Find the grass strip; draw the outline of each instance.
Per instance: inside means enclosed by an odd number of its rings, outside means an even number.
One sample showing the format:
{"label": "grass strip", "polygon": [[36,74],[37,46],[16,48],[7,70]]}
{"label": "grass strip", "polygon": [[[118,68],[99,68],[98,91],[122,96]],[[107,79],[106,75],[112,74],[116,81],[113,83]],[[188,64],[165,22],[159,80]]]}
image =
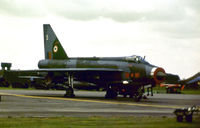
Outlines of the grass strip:
{"label": "grass strip", "polygon": [[134,128],[183,128],[199,128],[200,124],[200,117],[198,117],[194,118],[192,123],[183,122],[181,123],[175,121],[177,120],[173,117],[142,117],[138,116],[140,117],[61,117],[41,118],[21,117],[14,117],[0,118],[0,127],[3,128],[54,128],[103,128]]}

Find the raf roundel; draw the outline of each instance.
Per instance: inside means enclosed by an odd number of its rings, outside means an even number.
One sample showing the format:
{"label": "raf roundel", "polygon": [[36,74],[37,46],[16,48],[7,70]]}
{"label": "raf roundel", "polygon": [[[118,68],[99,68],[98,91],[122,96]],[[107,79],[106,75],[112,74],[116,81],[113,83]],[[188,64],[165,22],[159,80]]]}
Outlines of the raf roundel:
{"label": "raf roundel", "polygon": [[58,50],[58,46],[56,44],[53,48],[54,53],[56,53]]}

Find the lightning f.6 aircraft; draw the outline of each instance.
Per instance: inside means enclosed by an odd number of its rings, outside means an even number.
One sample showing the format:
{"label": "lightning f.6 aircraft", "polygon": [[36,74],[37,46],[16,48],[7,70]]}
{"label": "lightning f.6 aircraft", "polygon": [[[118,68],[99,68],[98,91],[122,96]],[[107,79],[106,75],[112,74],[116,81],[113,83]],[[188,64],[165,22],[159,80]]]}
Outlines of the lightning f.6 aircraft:
{"label": "lightning f.6 aircraft", "polygon": [[[143,95],[145,88],[143,87],[151,85],[151,92],[153,87],[157,84],[159,84],[165,80],[166,73],[165,73],[164,69],[150,64],[143,58],[139,56],[115,57],[82,57],[72,58],[68,57],[60,42],[49,24],[43,24],[44,32],[44,41],[45,59],[39,61],[38,65],[39,69],[36,71],[38,76],[42,76],[44,82],[46,86],[54,84],[55,85],[61,84],[66,86],[66,92],[65,97],[74,97],[74,88],[77,88],[74,84],[75,81],[84,82],[94,84],[97,89],[102,89],[106,90],[105,98],[115,98],[119,95],[123,95],[124,97],[128,96],[132,98],[136,101],[140,101]],[[35,76],[31,79],[36,78]]]}

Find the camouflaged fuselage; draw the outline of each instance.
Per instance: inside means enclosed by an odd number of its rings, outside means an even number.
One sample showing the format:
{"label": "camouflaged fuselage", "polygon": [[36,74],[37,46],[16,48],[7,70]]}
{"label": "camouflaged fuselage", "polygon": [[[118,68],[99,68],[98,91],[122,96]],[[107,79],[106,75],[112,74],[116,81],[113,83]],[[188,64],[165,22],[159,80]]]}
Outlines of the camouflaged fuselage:
{"label": "camouflaged fuselage", "polygon": [[[92,69],[92,68],[97,69],[117,69],[121,70],[121,72],[111,73],[113,74],[109,73],[107,76],[106,73],[99,73],[99,72],[83,74],[82,79],[84,79],[84,77],[87,77],[87,82],[89,78],[91,81],[95,81],[94,77],[99,79],[97,80],[116,81],[121,82],[126,80],[130,83],[135,83],[146,84],[150,84],[151,80],[152,80],[151,71],[154,66],[149,64],[150,63],[139,62],[127,60],[127,58],[125,57],[96,57],[88,58],[90,57],[86,57],[82,58],[71,58],[64,60],[42,60],[38,63],[38,67],[41,69],[55,68],[58,69],[66,69],[75,68],[79,69],[83,68],[83,69],[87,68]],[[80,76],[79,79],[81,79]]]}

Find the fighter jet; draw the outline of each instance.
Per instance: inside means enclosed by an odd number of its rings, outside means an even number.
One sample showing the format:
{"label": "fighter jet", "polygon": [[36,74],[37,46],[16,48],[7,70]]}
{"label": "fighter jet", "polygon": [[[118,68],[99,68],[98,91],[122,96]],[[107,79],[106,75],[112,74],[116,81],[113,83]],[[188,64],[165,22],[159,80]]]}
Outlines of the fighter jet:
{"label": "fighter jet", "polygon": [[130,56],[120,57],[82,57],[72,58],[68,57],[66,53],[56,35],[53,30],[49,24],[43,24],[44,34],[44,45],[45,59],[39,61],[38,66],[39,67],[38,74],[43,74],[45,83],[50,84],[64,83],[66,87],[66,92],[65,97],[74,97],[74,81],[86,82],[91,83],[96,85],[96,88],[102,88],[106,90],[105,98],[115,98],[119,95],[123,95],[124,97],[128,96],[132,98],[136,101],[138,101],[141,99],[144,92],[144,87],[151,84],[151,87],[155,87],[155,85],[160,83],[164,81],[166,74],[164,69],[160,67],[155,66],[147,62],[144,57],[134,55]]}
{"label": "fighter jet", "polygon": [[77,88],[77,84],[73,83],[79,83],[79,85],[84,86],[84,89],[91,89],[87,86],[91,84],[93,88],[106,90],[105,98],[115,98],[119,95],[128,96],[136,101],[140,101],[145,91],[145,87],[148,87],[148,95],[149,93],[149,87],[151,90],[151,94],[153,95],[153,89],[156,85],[161,83],[165,80],[166,74],[164,69],[160,67],[155,66],[147,62],[144,57],[134,55],[130,56],[118,57],[82,57],[72,58],[68,57],[60,42],[49,24],[43,24],[44,34],[44,47],[45,59],[39,61],[38,64],[39,69],[35,70],[12,70],[4,71],[4,76],[6,80],[14,86],[19,86],[25,85],[26,87],[30,83],[36,87],[34,88],[57,88],[64,87],[66,91],[65,97],[74,97],[74,88]]}

